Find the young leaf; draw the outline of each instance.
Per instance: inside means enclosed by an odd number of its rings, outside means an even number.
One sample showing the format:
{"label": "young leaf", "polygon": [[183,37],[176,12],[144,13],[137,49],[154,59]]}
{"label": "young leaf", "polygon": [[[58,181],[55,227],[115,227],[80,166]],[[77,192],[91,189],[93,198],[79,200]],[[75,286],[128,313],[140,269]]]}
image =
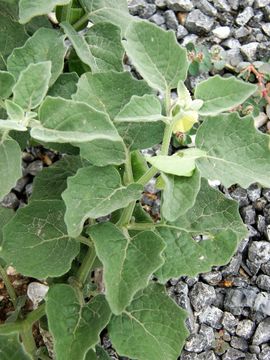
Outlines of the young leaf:
{"label": "young leaf", "polygon": [[190,148],[179,152],[171,156],[160,155],[153,157],[147,157],[147,161],[159,170],[169,174],[180,176],[185,176],[189,177],[193,175],[193,171],[195,168],[195,160],[203,156],[205,156],[205,152],[198,149],[194,149]]}
{"label": "young leaf", "polygon": [[31,130],[31,136],[36,139],[46,142],[70,143],[80,148],[82,157],[99,166],[104,166],[108,164],[120,164],[124,162],[126,157],[123,141],[109,118],[105,113],[96,110],[84,103],[58,98],[47,97],[39,109],[39,118],[43,127],[36,127]]}
{"label": "young leaf", "polygon": [[91,52],[95,59],[98,71],[105,71],[114,70],[119,72],[123,71],[123,65],[124,49],[121,42],[121,33],[120,29],[116,26],[110,23],[104,22],[93,25],[85,35],[85,39],[88,44]]}
{"label": "young leaf", "polygon": [[15,86],[14,85],[13,92],[14,96],[13,101],[20,106],[25,110],[29,111],[39,106],[46,94],[48,90],[51,73],[51,61],[47,61],[34,64],[30,64],[26,69],[22,71]]}
{"label": "young leaf", "polygon": [[47,1],[41,0],[20,0],[19,3],[19,21],[22,25],[28,22],[34,17],[52,12],[56,6],[60,5],[64,5],[68,4],[71,0],[45,0]]}
{"label": "young leaf", "polygon": [[20,343],[18,334],[10,334],[6,336],[4,335],[0,335],[0,354],[1,360],[31,360],[30,356],[26,354],[21,343]]}
{"label": "young leaf", "polygon": [[130,15],[128,10],[127,1],[125,0],[81,0],[81,3],[88,15],[91,22],[96,23],[107,21],[121,27],[123,34],[131,21],[134,21],[134,17]]}
{"label": "young leaf", "polygon": [[16,181],[22,176],[21,163],[21,150],[17,142],[8,136],[8,137],[0,139],[0,185],[1,183],[0,190],[0,200],[16,185]]}
{"label": "young leaf", "polygon": [[74,72],[70,72],[72,73],[65,73],[61,74],[51,88],[49,89],[48,94],[49,95],[53,97],[61,97],[67,99],[71,99],[72,95],[77,91],[77,83],[79,79],[78,75]]}
{"label": "young leaf", "polygon": [[116,226],[111,223],[103,223],[90,228],[89,233],[94,242],[97,255],[103,264],[104,280],[106,291],[106,298],[113,313],[117,315],[121,314],[130,303],[133,297],[137,291],[146,287],[153,272],[163,264],[163,259],[161,255],[164,249],[164,243],[162,239],[152,231],[139,232],[136,236],[132,237],[120,231]]}
{"label": "young leaf", "polygon": [[270,169],[268,165],[270,161],[269,139],[269,135],[263,134],[254,128],[254,121],[252,117],[240,118],[237,113],[231,113],[207,118],[198,130],[196,138],[196,146],[200,149],[206,152],[206,156],[196,160],[196,163],[203,177],[213,180],[219,179],[224,186],[228,187],[236,183],[245,188],[254,182],[258,182],[266,187],[270,187]]}
{"label": "young leaf", "polygon": [[109,325],[109,334],[115,349],[122,356],[127,356],[130,358],[141,360],[174,360],[178,358],[188,332],[184,323],[186,316],[185,312],[175,304],[173,300],[169,298],[163,286],[153,283],[143,290],[138,292],[130,305],[121,315],[117,316],[113,315]]}
{"label": "young leaf", "polygon": [[46,28],[41,28],[36,31],[32,37],[27,40],[23,47],[14,49],[12,53],[9,57],[7,61],[7,67],[9,72],[13,74],[17,80],[21,72],[27,68],[30,64],[48,61],[52,62],[50,85],[54,83],[63,70],[64,61],[64,57],[66,52],[66,48],[64,41],[65,36],[54,30]]}
{"label": "young leaf", "polygon": [[203,105],[199,111],[201,115],[215,115],[220,113],[224,111],[227,111],[241,104],[257,90],[257,86],[237,79],[233,76],[228,78],[222,78],[219,74],[204,81],[200,82],[197,86],[195,90],[195,98],[200,99],[204,101]]}
{"label": "young leaf", "polygon": [[98,343],[100,333],[110,320],[111,314],[110,309],[103,295],[98,295],[92,299],[89,303],[83,305],[82,300],[76,290],[71,286],[64,284],[58,284],[51,287],[47,295],[46,304],[46,310],[49,328],[55,340],[54,348],[57,360],[84,360],[88,350]]}
{"label": "young leaf", "polygon": [[19,272],[26,276],[37,278],[43,278],[59,276],[64,274],[70,269],[72,261],[79,252],[79,242],[68,237],[64,220],[65,204],[60,200],[40,200],[38,201],[33,201],[27,206],[18,210],[14,218],[4,227],[3,234],[3,243],[0,255],[8,264],[13,264]]}
{"label": "young leaf", "polygon": [[9,120],[0,120],[0,130],[10,130],[23,131],[27,131],[27,128],[23,125],[18,122],[19,121]]}
{"label": "young leaf", "polygon": [[132,169],[134,180],[134,181],[138,181],[149,169],[149,168],[145,159],[145,158],[140,151],[136,150],[136,151],[131,152],[131,159]]}
{"label": "young leaf", "polygon": [[25,115],[24,112],[24,111],[19,105],[14,102],[10,100],[6,100],[5,103],[6,109],[9,119],[11,119],[19,122],[23,120]]}
{"label": "young leaf", "polygon": [[194,205],[196,198],[200,188],[201,179],[199,171],[196,169],[191,177],[182,177],[164,174],[164,172],[162,175],[165,185],[164,191],[162,197],[161,213],[164,218],[169,221],[173,221],[183,214]]}
{"label": "young leaf", "polygon": [[158,100],[156,96],[147,94],[142,97],[134,96],[131,98],[130,102],[126,104],[124,108],[119,112],[114,121],[117,122],[129,122],[127,123],[134,122],[151,122],[160,121],[166,118],[162,114],[162,110],[160,101]]}
{"label": "young leaf", "polygon": [[79,236],[82,230],[84,222],[89,218],[97,218],[103,216],[105,216],[118,209],[126,207],[129,203],[140,198],[143,189],[141,185],[137,184],[131,184],[125,187],[121,184],[121,178],[118,172],[113,166],[101,167],[90,166],[79,170],[75,176],[68,179],[68,188],[63,192],[62,196],[65,202],[67,210],[65,217],[65,221],[67,225],[69,235],[73,237]]}
{"label": "young leaf", "polygon": [[78,88],[77,92],[73,97],[74,100],[84,102],[98,110],[107,113],[112,120],[130,100],[133,95],[141,96],[152,93],[152,91],[144,80],[135,80],[129,72],[118,73],[113,71],[109,71],[95,74],[87,73],[82,75],[78,83]]}
{"label": "young leaf", "polygon": [[13,76],[13,75],[8,72],[4,71],[0,71],[0,98],[5,99],[9,97],[12,93],[13,86],[15,85],[15,80]]}
{"label": "young leaf", "polygon": [[148,82],[150,86],[162,92],[176,88],[179,80],[186,80],[188,68],[189,65],[186,50],[178,45],[174,32],[167,32],[153,24],[141,21],[139,22],[133,22],[129,27],[126,34],[126,39],[123,43],[127,53],[132,62],[143,77]]}
{"label": "young leaf", "polygon": [[[238,204],[234,201],[228,199],[218,191],[210,187],[206,180],[202,179],[201,188],[197,196],[194,206],[172,223],[160,225],[159,229],[159,233],[167,244],[167,246],[164,252],[165,264],[155,273],[163,284],[171,277],[178,277],[182,275],[194,276],[196,273],[209,271],[213,265],[223,265],[227,263],[235,251],[238,242],[246,236],[247,231],[242,221],[238,211]],[[192,239],[192,236],[207,235],[209,239],[198,242]]]}

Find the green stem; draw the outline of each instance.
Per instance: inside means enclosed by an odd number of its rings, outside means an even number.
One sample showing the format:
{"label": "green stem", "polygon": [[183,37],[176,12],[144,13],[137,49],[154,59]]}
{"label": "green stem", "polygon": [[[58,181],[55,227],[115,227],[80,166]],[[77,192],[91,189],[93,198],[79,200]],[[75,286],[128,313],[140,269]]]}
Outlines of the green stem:
{"label": "green stem", "polygon": [[92,244],[89,248],[85,257],[84,258],[82,263],[77,273],[77,277],[76,277],[81,284],[83,284],[85,283],[94,263],[96,256],[94,245]]}
{"label": "green stem", "polygon": [[26,327],[30,327],[31,326],[36,322],[42,317],[46,314],[45,309],[45,303],[41,305],[36,309],[29,313],[24,321],[23,321]]}
{"label": "green stem", "polygon": [[132,166],[131,159],[131,153],[126,148],[126,154],[125,171],[125,177],[127,185],[134,182]]}
{"label": "green stem", "polygon": [[30,327],[25,327],[24,325],[23,329],[24,330],[20,333],[23,345],[27,353],[30,355],[33,360],[37,359],[36,354],[37,349],[36,346],[32,330],[32,326]]}
{"label": "green stem", "polygon": [[14,333],[17,333],[21,331],[22,330],[23,322],[24,321],[17,321],[17,322],[1,324],[0,327],[0,335],[6,335]]}
{"label": "green stem", "polygon": [[90,14],[88,13],[84,14],[74,25],[73,23],[73,28],[76,30],[80,29],[80,28],[85,22],[89,21]]}
{"label": "green stem", "polygon": [[83,236],[79,236],[76,240],[77,240],[81,243],[87,245],[89,247],[91,247],[92,246],[92,242],[89,240],[90,239]]}
{"label": "green stem", "polygon": [[140,178],[139,179],[137,182],[137,183],[142,185],[144,186],[158,173],[158,169],[154,168],[156,167],[152,167]]}
{"label": "green stem", "polygon": [[16,303],[17,297],[14,289],[4,268],[0,265],[0,275],[2,278],[4,282],[6,289],[13,304],[14,308],[16,307]]}
{"label": "green stem", "polygon": [[70,3],[64,6],[63,5],[61,16],[61,22],[65,21],[69,23],[70,23],[71,12],[73,3],[73,1],[70,1]]}
{"label": "green stem", "polygon": [[133,224],[129,224],[127,227],[128,230],[145,231],[143,230],[152,230],[154,229],[156,225],[151,223],[135,223]]}
{"label": "green stem", "polygon": [[0,99],[0,107],[1,107],[5,109],[6,109],[6,106],[3,100]]}

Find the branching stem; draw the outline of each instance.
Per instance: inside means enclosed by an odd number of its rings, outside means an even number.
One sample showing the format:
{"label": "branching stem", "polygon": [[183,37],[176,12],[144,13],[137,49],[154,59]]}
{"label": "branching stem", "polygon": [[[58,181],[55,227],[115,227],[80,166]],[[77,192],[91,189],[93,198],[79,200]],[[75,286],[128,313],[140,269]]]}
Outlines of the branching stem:
{"label": "branching stem", "polygon": [[91,246],[90,246],[77,273],[77,278],[79,282],[83,285],[86,281],[90,271],[91,271],[93,265],[96,257],[95,249],[93,243],[91,243]]}

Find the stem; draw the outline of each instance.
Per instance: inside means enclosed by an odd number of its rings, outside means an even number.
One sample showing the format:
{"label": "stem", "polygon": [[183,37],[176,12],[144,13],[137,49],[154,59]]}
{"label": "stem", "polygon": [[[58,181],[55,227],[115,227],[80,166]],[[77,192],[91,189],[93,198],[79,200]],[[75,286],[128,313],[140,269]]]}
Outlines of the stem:
{"label": "stem", "polygon": [[6,106],[3,100],[0,99],[0,107],[1,107],[5,109],[6,109]]}
{"label": "stem", "polygon": [[77,278],[81,284],[84,284],[86,281],[90,271],[91,271],[92,267],[96,257],[95,249],[93,243],[89,248],[86,255],[83,260],[83,261],[77,273]]}
{"label": "stem", "polygon": [[87,245],[89,247],[93,246],[92,245],[91,241],[87,238],[83,236],[80,236],[76,239],[81,243]]}
{"label": "stem", "polygon": [[[171,123],[166,125],[163,140],[161,150],[161,155],[167,155],[168,153],[169,148],[172,134],[174,124],[173,121],[169,122]],[[167,89],[165,94],[166,110],[166,116],[168,117],[170,116],[171,106],[171,93],[169,89]]]}
{"label": "stem", "polygon": [[136,231],[150,230],[154,229],[156,225],[151,223],[136,223],[132,224],[129,224],[127,227],[128,230],[138,230]]}
{"label": "stem", "polygon": [[73,23],[73,28],[76,30],[78,30],[85,22],[89,21],[90,14],[88,13],[84,14],[74,25]]}
{"label": "stem", "polygon": [[0,335],[6,335],[14,333],[17,333],[21,331],[22,329],[23,323],[22,321],[18,321],[13,323],[9,323],[1,324],[0,327]]}
{"label": "stem", "polygon": [[127,184],[127,185],[134,182],[132,166],[131,159],[131,155],[127,148],[126,151],[126,155],[125,172],[125,176]]}
{"label": "stem", "polygon": [[16,307],[16,303],[17,297],[14,289],[12,285],[6,272],[2,266],[0,264],[0,275],[2,278],[4,282],[6,289],[13,304],[14,308]]}
{"label": "stem", "polygon": [[62,10],[61,18],[61,22],[66,21],[69,23],[70,23],[70,18],[73,2],[74,1],[70,1],[70,3],[64,6]]}
{"label": "stem", "polygon": [[151,167],[137,182],[139,184],[143,185],[143,186],[147,184],[157,173],[158,171],[159,170],[154,167]]}
{"label": "stem", "polygon": [[32,326],[30,327],[24,327],[23,331],[20,333],[23,345],[26,351],[31,357],[31,359],[36,359],[36,352],[37,350],[32,330]]}
{"label": "stem", "polygon": [[45,309],[45,303],[41,305],[38,308],[33,311],[29,313],[25,320],[23,322],[27,328],[31,326],[42,317],[46,314]]}

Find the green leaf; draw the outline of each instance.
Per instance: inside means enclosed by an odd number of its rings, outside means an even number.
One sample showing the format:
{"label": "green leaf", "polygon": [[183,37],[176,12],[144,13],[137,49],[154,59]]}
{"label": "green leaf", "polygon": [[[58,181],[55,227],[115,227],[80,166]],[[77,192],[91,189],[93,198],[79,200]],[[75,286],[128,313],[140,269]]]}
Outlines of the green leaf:
{"label": "green leaf", "polygon": [[70,269],[72,261],[79,252],[79,242],[68,237],[64,220],[65,206],[62,200],[39,200],[37,201],[31,201],[29,205],[18,210],[14,218],[4,227],[3,234],[4,239],[0,256],[9,264],[13,264],[17,271],[26,276],[37,278],[57,277],[64,274]]}
{"label": "green leaf", "polygon": [[17,142],[12,139],[9,136],[4,138],[5,137],[0,138],[0,185],[1,183],[0,190],[0,200],[11,190],[11,188],[15,186],[18,179],[22,176],[21,163],[21,150]]}
{"label": "green leaf", "polygon": [[196,160],[196,163],[203,177],[213,180],[220,180],[224,186],[228,187],[236,183],[246,188],[252,183],[257,182],[266,187],[270,187],[270,169],[268,165],[270,162],[269,135],[263,134],[254,128],[254,121],[252,117],[240,118],[236,112],[229,114],[221,114],[217,116],[207,118],[198,130],[196,138],[196,144],[198,148],[206,152],[206,156]]}
{"label": "green leaf", "polygon": [[151,122],[160,121],[166,118],[162,114],[161,104],[157,97],[153,95],[146,94],[142,97],[134,96],[131,98],[130,102],[125,105],[125,106],[118,114],[115,118],[115,122]]}
{"label": "green leaf", "polygon": [[92,299],[89,303],[84,304],[77,291],[71,286],[64,284],[53,285],[48,292],[46,300],[46,313],[47,313],[49,329],[53,336],[55,341],[54,348],[57,360],[84,360],[89,349],[98,343],[100,333],[110,320],[111,314],[110,309],[103,295],[98,295]]}
{"label": "green leaf", "polygon": [[89,29],[85,35],[85,39],[88,44],[91,52],[95,59],[98,71],[105,71],[114,70],[119,72],[123,71],[123,65],[124,49],[121,42],[121,33],[120,29],[116,26],[110,23],[105,22],[96,24]]}
{"label": "green leaf", "polygon": [[19,335],[17,334],[11,334],[7,336],[3,335],[0,335],[0,356],[1,360],[30,360],[31,358],[25,352],[19,340]]}
{"label": "green leaf", "polygon": [[5,103],[6,110],[9,118],[13,120],[18,121],[18,122],[23,120],[25,115],[24,112],[24,110],[17,104],[10,100],[6,100]]}
{"label": "green leaf", "polygon": [[96,348],[97,360],[111,360],[111,358],[107,353],[101,346],[97,345],[96,344]]}
{"label": "green leaf", "polygon": [[200,82],[197,86],[195,90],[195,98],[200,99],[204,101],[202,108],[198,111],[202,115],[215,115],[224,111],[227,111],[241,104],[259,88],[257,86],[237,79],[233,76],[226,78],[217,75],[204,81]]}
{"label": "green leaf", "polygon": [[0,246],[2,245],[3,237],[2,230],[5,224],[6,225],[8,223],[15,214],[15,212],[11,209],[0,207]]}
{"label": "green leaf", "polygon": [[127,356],[130,358],[141,360],[173,360],[177,359],[184,344],[185,339],[188,333],[184,323],[186,316],[185,312],[174,303],[167,294],[164,287],[158,284],[151,284],[145,289],[137,293],[133,301],[123,314],[119,316],[113,316],[109,324],[109,334],[115,349],[122,356]]}
{"label": "green leaf", "polygon": [[17,21],[18,19],[18,11],[19,13],[18,4],[18,0],[1,0],[0,5],[0,12],[1,16],[12,19],[12,20]]}
{"label": "green leaf", "polygon": [[20,0],[19,3],[19,21],[22,25],[30,21],[33,17],[45,14],[52,12],[57,5],[64,5],[68,4],[71,0],[45,0],[47,1],[41,0]]}
{"label": "green leaf", "polygon": [[24,26],[26,31],[28,35],[32,36],[39,28],[48,28],[52,29],[53,27],[52,23],[50,21],[48,16],[46,15],[42,16],[39,16],[34,18]]}
{"label": "green leaf", "polygon": [[178,45],[174,32],[166,31],[149,22],[139,21],[141,22],[133,22],[128,29],[126,35],[126,39],[123,43],[126,50],[127,54],[131,61],[142,76],[148,83],[152,87],[162,92],[176,88],[179,80],[186,80],[189,65],[187,57],[187,53],[185,49]]}
{"label": "green leaf", "polygon": [[84,167],[87,163],[87,161],[83,160],[78,156],[72,156],[66,155],[60,160],[55,163],[51,166],[47,168],[45,168],[35,177],[33,185],[33,192],[31,196],[31,200],[61,200],[61,196],[62,192],[66,189],[67,185],[67,178],[71,176],[75,175],[79,168]]}
{"label": "green leaf", "polygon": [[87,13],[89,18],[93,23],[97,23],[101,22],[108,21],[116,25],[121,27],[121,28],[124,33],[126,29],[132,20],[134,22],[134,18],[129,13],[128,8],[126,0],[81,0],[81,3]]}
{"label": "green leaf", "polygon": [[142,96],[146,94],[151,94],[152,91],[144,80],[135,80],[129,72],[124,72],[120,73],[112,71],[94,74],[88,73],[82,75],[78,83],[77,92],[73,97],[74,100],[84,102],[98,110],[107,113],[113,121],[115,117],[130,100],[133,95]]}
{"label": "green leaf", "polygon": [[126,157],[124,144],[115,127],[106,114],[96,110],[85,103],[58,98],[47,97],[39,109],[39,118],[43,127],[36,127],[31,130],[31,136],[39,141],[50,142],[69,143],[80,148],[81,156],[88,160],[95,165],[100,166],[104,166],[108,164],[120,164],[124,162]]}
{"label": "green leaf", "polygon": [[72,73],[65,73],[61,74],[51,88],[49,89],[48,94],[49,95],[53,97],[61,97],[67,99],[71,99],[71,97],[77,90],[77,83],[79,79],[78,75],[74,72],[70,72]]}
{"label": "green leaf", "polygon": [[23,26],[14,21],[7,15],[2,15],[2,3],[5,9],[9,5],[5,2],[1,1],[0,6],[1,13],[0,14],[0,69],[6,69],[6,60],[13,50],[13,49],[23,45],[28,37]]}
{"label": "green leaf", "polygon": [[199,171],[196,169],[191,177],[182,177],[170,175],[162,174],[162,177],[165,183],[165,186],[162,197],[161,213],[164,218],[169,221],[173,221],[183,214],[194,205],[196,198],[200,188],[201,179]]}
{"label": "green leaf", "polygon": [[4,71],[0,71],[0,98],[5,99],[9,97],[12,93],[12,90],[15,83],[15,79],[14,79],[13,75],[8,72]]}
{"label": "green leaf", "polygon": [[72,44],[78,56],[82,61],[84,63],[90,67],[92,71],[93,72],[97,72],[98,69],[94,58],[83,35],[80,34],[75,31],[73,27],[69,23],[65,22],[64,21],[61,25],[61,26],[65,33],[68,37]]}
{"label": "green leaf", "polygon": [[130,303],[137,291],[146,287],[153,272],[159,268],[163,263],[163,259],[161,255],[164,249],[164,243],[162,239],[152,231],[146,231],[142,232],[131,238],[128,233],[121,232],[116,226],[111,223],[103,223],[90,228],[89,233],[94,242],[97,255],[103,264],[103,273],[106,292],[106,298],[113,313],[117,315],[121,314]]}
{"label": "green leaf", "polygon": [[140,198],[143,189],[141,185],[135,184],[131,184],[125,187],[121,184],[121,178],[117,170],[112,166],[108,166],[103,168],[91,166],[79,170],[75,176],[68,179],[68,188],[63,192],[62,196],[65,202],[67,210],[66,212],[65,219],[70,236],[75,237],[79,236],[82,230],[84,222],[89,218],[96,218],[105,216],[118,209],[126,207],[131,202]]}
{"label": "green leaf", "polygon": [[[206,180],[202,179],[201,188],[197,196],[194,206],[181,216],[175,221],[167,224],[161,224],[158,228],[159,233],[167,244],[167,246],[163,254],[165,259],[165,263],[156,273],[160,282],[164,283],[170,278],[184,275],[193,276],[199,273],[209,271],[213,265],[225,265],[230,259],[237,247],[238,242],[246,236],[247,231],[242,221],[238,211],[238,205],[235,201],[227,199],[223,194],[209,186]],[[208,239],[197,241],[192,238],[199,235],[207,236]]]}
{"label": "green leaf", "polygon": [[30,64],[26,69],[22,71],[15,86],[14,85],[13,92],[14,96],[13,101],[24,109],[29,111],[32,109],[34,109],[40,105],[48,90],[51,73],[51,61],[47,61],[34,64]]}
{"label": "green leaf", "polygon": [[27,128],[22,124],[17,121],[11,120],[0,120],[0,130],[10,130],[23,131],[27,131]]}
{"label": "green leaf", "polygon": [[180,176],[184,176],[191,177],[196,166],[194,161],[199,158],[205,154],[204,151],[197,149],[191,148],[189,149],[183,150],[171,156],[160,155],[153,157],[147,157],[147,161],[159,170],[169,174]]}
{"label": "green leaf", "polygon": [[94,350],[92,349],[90,349],[87,353],[84,360],[98,360],[97,356]]}
{"label": "green leaf", "polygon": [[31,63],[35,64],[40,62],[51,61],[52,63],[50,86],[54,83],[58,77],[62,72],[64,64],[64,59],[66,51],[66,47],[64,41],[65,36],[54,30],[46,28],[41,28],[36,31],[32,37],[28,39],[23,47],[14,49],[7,61],[7,67],[9,72],[13,74],[16,79],[18,79],[21,72],[27,68]]}
{"label": "green leaf", "polygon": [[136,150],[131,153],[131,160],[133,176],[134,177],[134,181],[138,181],[149,169],[149,168],[145,159],[145,158],[140,151]]}

